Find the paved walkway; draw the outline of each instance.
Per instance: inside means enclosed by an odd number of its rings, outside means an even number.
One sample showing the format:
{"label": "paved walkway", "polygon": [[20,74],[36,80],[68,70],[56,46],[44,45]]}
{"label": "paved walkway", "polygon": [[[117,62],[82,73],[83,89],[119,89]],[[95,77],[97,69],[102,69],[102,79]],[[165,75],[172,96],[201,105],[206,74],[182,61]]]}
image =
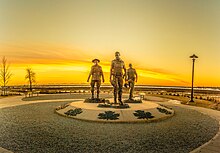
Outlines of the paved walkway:
{"label": "paved walkway", "polygon": [[[204,144],[198,148],[192,151],[191,153],[220,153],[220,127],[219,130],[215,137],[213,138],[208,142]],[[208,109],[200,107],[188,106],[189,105],[174,104],[171,102],[165,102],[166,104],[171,105],[179,106],[181,107],[195,110],[214,118],[219,121],[219,127],[220,125],[220,111],[212,110],[213,109]]]}
{"label": "paved walkway", "polygon": [[[46,102],[54,102],[58,101],[60,102],[69,101],[73,101],[73,99],[65,99],[52,100],[48,100],[34,101],[22,101],[22,98],[24,98],[20,96],[17,96],[13,97],[8,97],[0,99],[0,110],[1,108],[12,107],[20,105],[23,105],[35,103]],[[14,153],[1,147],[0,148],[0,153]],[[74,99],[74,100],[78,100],[76,99]]]}
{"label": "paved walkway", "polygon": [[[0,99],[0,108],[10,107],[15,106],[27,104],[37,103],[42,102],[55,102],[57,101],[62,102],[67,101],[71,101],[74,99],[64,99],[50,100],[32,101],[22,101],[21,98],[23,97],[19,96],[15,96],[17,97],[9,97]],[[213,138],[208,142],[191,152],[194,153],[220,153],[220,129],[219,127],[219,131],[214,138]],[[175,104],[171,102],[163,102],[163,104],[171,105],[175,106],[184,107],[182,108],[192,109],[208,115],[214,118],[219,121],[219,126],[220,124],[220,111],[213,110],[199,107],[188,106],[188,105]],[[0,153],[12,153],[12,152],[0,147]],[[74,100],[76,100],[75,98]]]}

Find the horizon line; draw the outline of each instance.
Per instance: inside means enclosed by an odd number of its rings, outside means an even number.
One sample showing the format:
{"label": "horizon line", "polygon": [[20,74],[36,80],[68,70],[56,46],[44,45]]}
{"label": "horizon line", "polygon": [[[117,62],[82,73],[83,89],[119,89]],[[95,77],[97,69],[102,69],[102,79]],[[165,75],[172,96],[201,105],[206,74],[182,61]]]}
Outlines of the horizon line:
{"label": "horizon line", "polygon": [[[90,86],[90,84],[88,83],[64,83],[52,84],[48,83],[50,84],[42,84],[32,85],[35,86],[76,86],[80,85],[85,86]],[[175,85],[158,85],[154,84],[156,85],[148,84],[137,84],[134,86],[147,86],[162,87],[182,87],[187,88],[185,87],[189,88],[190,87],[191,89],[191,86]],[[220,86],[194,86],[194,88],[220,88]],[[9,85],[6,87],[25,86],[30,86],[27,84],[20,84],[16,85]],[[109,83],[105,83],[107,84],[100,85],[103,86],[113,86]]]}

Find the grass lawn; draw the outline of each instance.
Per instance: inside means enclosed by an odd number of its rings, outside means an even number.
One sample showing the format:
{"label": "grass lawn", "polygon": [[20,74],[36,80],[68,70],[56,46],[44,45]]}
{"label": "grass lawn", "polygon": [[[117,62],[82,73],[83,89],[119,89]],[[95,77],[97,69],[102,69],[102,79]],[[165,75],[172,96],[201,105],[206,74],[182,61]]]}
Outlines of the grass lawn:
{"label": "grass lawn", "polygon": [[[159,97],[164,98],[175,100],[177,100],[181,102],[181,104],[187,104],[187,102],[189,102],[190,98],[181,96],[164,95],[155,94],[154,94],[150,96],[155,96]],[[198,106],[199,107],[212,108],[212,105],[216,102],[211,101],[198,99],[194,98],[194,102],[196,103],[190,103],[188,105]]]}

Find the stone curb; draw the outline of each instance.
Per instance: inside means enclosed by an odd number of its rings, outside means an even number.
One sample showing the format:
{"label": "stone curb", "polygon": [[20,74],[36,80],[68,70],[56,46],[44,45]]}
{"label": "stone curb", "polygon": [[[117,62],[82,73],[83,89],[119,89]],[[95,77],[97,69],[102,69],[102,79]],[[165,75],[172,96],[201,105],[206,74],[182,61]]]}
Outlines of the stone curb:
{"label": "stone curb", "polygon": [[165,120],[170,118],[174,116],[175,114],[175,112],[172,113],[172,115],[162,117],[158,119],[145,120],[133,121],[122,121],[118,120],[114,121],[108,120],[91,120],[78,118],[70,116],[64,115],[66,114],[59,113],[59,112],[55,110],[54,112],[59,115],[63,117],[65,117],[72,118],[77,120],[89,122],[104,123],[116,123],[114,124],[121,123],[126,123],[124,124],[129,123],[127,124],[132,123],[137,124],[141,123],[139,124],[144,123],[148,123],[155,122],[153,123]]}
{"label": "stone curb", "polygon": [[[209,144],[216,140],[220,135],[220,120],[219,122],[219,130],[215,136],[210,140],[204,144],[190,152],[191,153],[197,153],[201,152],[201,150],[208,146],[209,146]],[[220,152],[220,141],[219,144],[219,151],[217,152]],[[215,151],[212,152],[215,153]]]}
{"label": "stone curb", "polygon": [[[75,103],[76,102],[71,103],[66,107],[62,109],[55,109],[55,112],[65,117],[67,117],[84,121],[104,122],[105,123],[135,123],[142,122],[147,123],[160,121],[171,117],[174,116],[175,112],[174,110],[168,108],[158,104],[152,103],[154,102],[144,101],[145,102],[139,104],[135,103],[129,103],[130,107],[126,109],[122,108],[123,109],[115,108],[99,108],[96,103],[91,103],[88,105],[83,105],[86,104],[82,101],[78,101]],[[117,120],[105,119],[99,119],[98,117],[100,113],[103,113],[107,111],[112,111],[116,113],[117,114],[121,114],[120,116]],[[143,119],[138,119],[140,118],[134,116],[134,112],[138,110],[145,111],[145,112],[149,112],[155,117],[147,119],[145,118]],[[83,110],[81,114],[74,116],[64,114],[69,110],[79,109],[79,108]],[[170,114],[165,113],[158,110],[158,108],[164,109],[165,110],[169,112]],[[125,115],[127,116],[125,118],[124,114]]]}
{"label": "stone curb", "polygon": [[[173,106],[179,106],[185,108],[194,110],[199,112],[205,115],[207,115],[212,118],[218,121],[219,123],[219,129],[215,136],[207,142],[203,144],[197,148],[191,151],[190,153],[220,153],[220,115],[219,116],[218,115],[214,115],[210,112],[213,111],[214,113],[218,113],[220,114],[220,113],[220,111],[214,110],[211,109],[198,107],[185,105],[181,104],[174,104],[169,102],[165,102],[165,103],[170,104]],[[212,145],[212,143],[215,143],[215,146]],[[207,112],[204,112],[204,110],[207,110]]]}

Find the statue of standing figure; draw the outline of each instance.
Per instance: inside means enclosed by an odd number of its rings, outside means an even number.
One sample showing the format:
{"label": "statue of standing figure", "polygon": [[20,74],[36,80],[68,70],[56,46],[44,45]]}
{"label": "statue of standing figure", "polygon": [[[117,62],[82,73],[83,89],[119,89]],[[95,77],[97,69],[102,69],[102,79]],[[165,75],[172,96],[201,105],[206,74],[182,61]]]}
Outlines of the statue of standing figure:
{"label": "statue of standing figure", "polygon": [[129,100],[133,100],[133,94],[134,90],[135,80],[137,83],[138,76],[135,69],[131,67],[133,66],[132,65],[130,62],[129,67],[128,71],[127,69],[126,78],[127,83],[128,81],[129,91]]}
{"label": "statue of standing figure", "polygon": [[91,91],[92,95],[91,99],[94,99],[95,83],[96,84],[97,90],[97,99],[99,99],[100,88],[101,84],[101,77],[104,84],[104,75],[102,69],[102,67],[98,64],[100,61],[99,59],[95,59],[91,61],[95,64],[91,67],[91,70],[88,77],[87,82],[89,82],[91,76],[92,76],[91,83],[90,82],[91,87]]}
{"label": "statue of standing figure", "polygon": [[[117,104],[117,97],[118,95],[118,100],[120,105],[123,105],[122,98],[122,94],[123,80],[126,76],[126,70],[124,62],[120,57],[120,53],[119,52],[115,52],[115,58],[116,59],[112,60],[111,64],[110,75],[110,81],[112,85],[114,88],[114,103]],[[124,74],[123,72],[124,69]]]}

